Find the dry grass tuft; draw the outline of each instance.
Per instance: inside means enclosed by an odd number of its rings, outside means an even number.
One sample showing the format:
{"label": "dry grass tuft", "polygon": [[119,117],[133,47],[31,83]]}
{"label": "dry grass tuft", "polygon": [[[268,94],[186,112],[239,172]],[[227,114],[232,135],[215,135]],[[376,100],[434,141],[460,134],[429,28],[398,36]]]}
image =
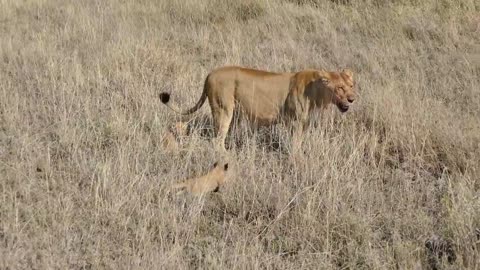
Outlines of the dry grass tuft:
{"label": "dry grass tuft", "polygon": [[[168,269],[206,268],[357,269],[426,269],[431,259],[424,243],[433,236],[449,244],[456,254],[453,265],[440,258],[434,263],[448,269],[480,269],[480,246],[477,232],[480,227],[480,19],[479,1],[352,0],[348,1],[235,1],[231,0],[139,1],[26,1],[2,0],[0,16],[0,269],[84,268],[89,269],[115,268]],[[204,77],[212,68],[229,64],[279,71],[313,68],[338,69],[352,67],[362,91],[354,110],[342,116],[334,110],[318,119],[304,141],[305,156],[291,159],[286,152],[287,133],[281,126],[253,133],[242,122],[229,137],[232,180],[216,193],[200,198],[166,196],[167,188],[176,180],[203,173],[218,158],[212,149],[208,106],[192,119],[179,119],[157,100],[160,91],[169,91],[188,107],[199,98]],[[176,141],[178,149],[166,152],[162,147],[164,136],[176,120],[189,120],[189,135]]]}

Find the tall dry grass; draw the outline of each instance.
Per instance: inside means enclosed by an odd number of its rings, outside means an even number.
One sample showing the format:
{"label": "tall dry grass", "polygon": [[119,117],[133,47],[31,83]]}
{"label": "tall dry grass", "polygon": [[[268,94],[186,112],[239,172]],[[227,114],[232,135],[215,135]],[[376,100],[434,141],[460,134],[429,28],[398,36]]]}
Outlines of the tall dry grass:
{"label": "tall dry grass", "polygon": [[[185,269],[192,268],[225,269],[426,269],[429,264],[424,242],[433,235],[452,241],[458,259],[451,265],[444,259],[437,263],[448,269],[480,269],[479,240],[474,232],[480,225],[480,7],[474,0],[379,1],[249,0],[122,1],[0,0],[0,269]],[[179,150],[167,154],[160,145],[169,124],[177,119],[157,98],[159,91],[171,91],[187,108],[199,98],[204,77],[214,68],[224,65],[240,65],[277,71],[292,71],[308,68],[338,69],[351,66],[361,89],[353,110],[343,115],[332,109],[306,136],[304,144],[305,155],[293,162],[285,152],[262,144],[264,135],[239,128],[229,138],[232,167],[230,181],[219,193],[200,198],[166,196],[166,189],[174,182],[206,171],[216,159],[210,140],[200,135],[209,125],[198,120],[190,137],[183,138]],[[281,126],[268,130],[278,135],[281,144],[289,139]],[[197,119],[210,117],[205,105]]]}

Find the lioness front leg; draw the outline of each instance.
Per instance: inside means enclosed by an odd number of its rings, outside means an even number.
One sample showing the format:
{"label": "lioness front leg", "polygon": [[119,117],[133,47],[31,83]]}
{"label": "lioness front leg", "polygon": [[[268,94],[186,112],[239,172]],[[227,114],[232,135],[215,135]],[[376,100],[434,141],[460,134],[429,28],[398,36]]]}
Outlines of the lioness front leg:
{"label": "lioness front leg", "polygon": [[291,146],[292,152],[296,153],[301,147],[303,140],[304,132],[307,126],[306,121],[300,120],[293,120],[291,124],[290,130],[291,140]]}

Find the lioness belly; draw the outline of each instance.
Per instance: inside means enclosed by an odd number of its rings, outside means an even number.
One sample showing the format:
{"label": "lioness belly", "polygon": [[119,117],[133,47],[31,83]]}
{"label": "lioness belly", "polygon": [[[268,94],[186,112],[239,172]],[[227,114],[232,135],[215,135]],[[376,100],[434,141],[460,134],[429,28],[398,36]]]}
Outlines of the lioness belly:
{"label": "lioness belly", "polygon": [[240,110],[251,120],[263,125],[273,124],[277,121],[281,110],[284,104],[288,92],[289,80],[284,78],[281,76],[273,76],[270,78],[264,78],[260,80],[255,80],[249,79],[239,80],[236,84],[237,88],[235,90],[236,93],[235,98]]}
{"label": "lioness belly", "polygon": [[280,109],[278,105],[274,103],[268,103],[264,98],[252,95],[253,96],[247,97],[244,96],[239,98],[236,105],[237,109],[250,120],[259,122],[267,124],[275,121],[279,114]]}

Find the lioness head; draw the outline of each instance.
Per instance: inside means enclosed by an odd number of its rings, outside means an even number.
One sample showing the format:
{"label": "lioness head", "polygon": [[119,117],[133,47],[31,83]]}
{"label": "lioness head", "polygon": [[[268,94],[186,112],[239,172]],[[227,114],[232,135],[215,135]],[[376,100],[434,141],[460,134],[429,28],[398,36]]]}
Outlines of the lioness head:
{"label": "lioness head", "polygon": [[321,72],[320,75],[322,84],[328,89],[331,90],[332,97],[332,101],[338,108],[342,112],[347,112],[351,104],[355,101],[355,94],[354,87],[353,72],[349,69],[345,69],[340,72]]}

